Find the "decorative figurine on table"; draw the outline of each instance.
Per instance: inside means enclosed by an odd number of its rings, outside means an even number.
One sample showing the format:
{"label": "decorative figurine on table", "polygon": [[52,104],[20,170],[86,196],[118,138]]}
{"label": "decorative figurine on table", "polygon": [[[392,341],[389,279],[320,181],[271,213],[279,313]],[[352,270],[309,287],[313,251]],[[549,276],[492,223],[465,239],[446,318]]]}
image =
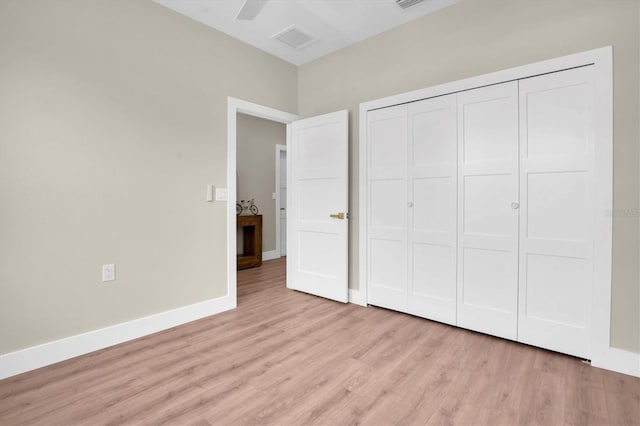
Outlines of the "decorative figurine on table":
{"label": "decorative figurine on table", "polygon": [[254,198],[249,200],[241,200],[236,203],[236,215],[248,215],[250,214],[257,215],[259,211],[257,207],[254,202]]}

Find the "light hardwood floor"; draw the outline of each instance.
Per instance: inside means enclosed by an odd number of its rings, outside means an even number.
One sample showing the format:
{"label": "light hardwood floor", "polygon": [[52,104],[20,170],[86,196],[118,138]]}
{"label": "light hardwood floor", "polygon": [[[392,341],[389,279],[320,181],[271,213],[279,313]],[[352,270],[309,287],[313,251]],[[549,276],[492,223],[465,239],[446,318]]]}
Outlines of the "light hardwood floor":
{"label": "light hardwood floor", "polygon": [[377,425],[412,424],[510,425],[525,424],[552,425],[636,425],[640,424],[640,379],[591,367],[574,358],[378,308],[342,304],[285,289],[284,259],[265,262],[262,267],[238,272],[238,309],[15,377],[0,381],[0,424],[89,425],[148,424],[238,425],[265,424],[292,425],[320,424],[329,425],[366,424]]}

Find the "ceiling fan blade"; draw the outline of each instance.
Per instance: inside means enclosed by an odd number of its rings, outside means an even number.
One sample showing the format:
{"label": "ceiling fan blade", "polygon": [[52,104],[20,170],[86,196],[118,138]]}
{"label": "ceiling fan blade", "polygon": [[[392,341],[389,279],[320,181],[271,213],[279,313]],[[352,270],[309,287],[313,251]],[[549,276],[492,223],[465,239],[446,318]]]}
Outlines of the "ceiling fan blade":
{"label": "ceiling fan blade", "polygon": [[243,20],[253,20],[260,12],[265,5],[268,0],[245,0],[237,15],[236,14],[236,19]]}

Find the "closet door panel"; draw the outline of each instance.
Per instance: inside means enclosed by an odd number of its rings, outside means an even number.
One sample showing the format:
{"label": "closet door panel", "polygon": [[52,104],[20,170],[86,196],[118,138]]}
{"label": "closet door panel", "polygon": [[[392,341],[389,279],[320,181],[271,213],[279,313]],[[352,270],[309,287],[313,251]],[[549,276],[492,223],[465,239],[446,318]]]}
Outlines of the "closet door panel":
{"label": "closet door panel", "polygon": [[505,238],[512,238],[514,233],[513,224],[513,212],[508,208],[515,199],[514,194],[514,176],[509,173],[499,174],[495,171],[490,171],[483,174],[477,171],[475,175],[465,175],[462,184],[462,208],[460,212],[464,234],[472,238],[476,237],[483,238],[489,245],[494,239],[496,244],[505,243],[511,243],[511,241],[505,241]]}
{"label": "closet door panel", "polygon": [[518,82],[509,82],[472,90],[458,94],[458,233],[457,322],[459,326],[515,340],[517,336],[518,263]]}
{"label": "closet door panel", "polygon": [[[414,312],[421,312],[423,316],[435,319],[434,311],[440,312],[443,317],[446,311],[441,305],[445,302],[455,303],[455,294],[451,287],[455,288],[455,250],[447,245],[435,244],[413,243],[413,264],[410,306]],[[436,304],[436,308],[429,306],[429,302]],[[455,304],[451,310],[455,315]],[[422,297],[426,299],[421,301]]]}
{"label": "closet door panel", "polygon": [[[527,213],[527,237],[537,240],[584,241],[588,238],[590,225],[589,215],[584,214],[589,205],[589,174],[584,171],[566,171],[564,172],[540,172],[527,174],[525,183]],[[550,220],[550,212],[553,212],[554,218]]]}
{"label": "closet door panel", "polygon": [[401,186],[403,181],[402,179],[390,179],[372,179],[370,187],[371,201],[371,210],[370,219],[371,227],[379,232],[384,233],[391,232],[397,236],[400,226],[405,222],[406,208],[406,203],[403,196],[405,192]]}
{"label": "closet door panel", "polygon": [[[465,290],[462,296],[464,306],[482,307],[492,311],[507,314],[513,309],[513,302],[509,285],[513,286],[513,277],[511,269],[505,267],[512,259],[509,252],[505,250],[488,249],[485,247],[481,248],[465,247],[462,254],[463,274],[465,278]],[[469,318],[474,318],[479,321],[483,320],[484,311],[475,314],[474,310],[468,310]]]}
{"label": "closet door panel", "polygon": [[[509,102],[513,89],[517,90],[517,83],[506,83],[501,85],[477,89],[461,94],[460,99],[462,107],[460,113],[462,120],[463,139],[460,147],[463,162],[467,165],[475,163],[484,166],[493,161],[512,161],[514,137],[512,126],[504,125],[503,116],[507,109],[514,105]],[[509,112],[508,117],[512,117],[513,113]]]}
{"label": "closet door panel", "polygon": [[451,324],[456,324],[456,231],[457,185],[456,94],[411,103],[408,108],[408,215],[408,312],[420,316]]}
{"label": "closet door panel", "polygon": [[594,99],[591,66],[522,80],[520,86],[521,200],[522,204],[520,239],[519,341],[590,359],[590,318],[593,282],[593,232],[594,210],[593,153],[594,149],[593,120]]}
{"label": "closet door panel", "polygon": [[427,241],[434,244],[449,245],[455,242],[455,223],[456,190],[455,177],[447,176],[443,177],[414,178],[413,185],[413,236],[413,241]]}
{"label": "closet door panel", "polygon": [[406,164],[407,160],[406,117],[407,107],[402,105],[368,112],[369,149],[368,154],[368,189],[369,193],[368,220],[368,304],[406,312],[407,307],[407,175]]}

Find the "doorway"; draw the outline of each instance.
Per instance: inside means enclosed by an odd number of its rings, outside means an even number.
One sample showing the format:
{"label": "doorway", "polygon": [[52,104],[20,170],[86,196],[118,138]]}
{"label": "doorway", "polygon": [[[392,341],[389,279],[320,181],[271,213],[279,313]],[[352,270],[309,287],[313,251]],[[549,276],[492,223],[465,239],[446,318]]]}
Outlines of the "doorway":
{"label": "doorway", "polygon": [[[260,232],[255,234],[260,238],[256,243],[261,261],[256,262],[251,266],[260,266],[262,261],[272,260],[280,257],[278,228],[280,224],[280,211],[278,205],[278,190],[281,186],[277,175],[279,164],[272,160],[275,151],[280,149],[286,141],[286,124],[255,117],[244,114],[237,114],[236,158],[237,186],[236,197],[244,207],[241,211],[241,216],[237,217],[238,226],[237,247],[239,256],[244,252],[243,242],[247,239],[246,230],[250,229],[243,225],[248,221],[257,223]],[[239,257],[238,262],[238,268],[242,269],[245,264],[243,257]]]}
{"label": "doorway", "polygon": [[289,150],[287,158],[287,217],[288,239],[287,288],[348,303],[348,283],[348,130],[349,114],[347,109],[299,120],[295,115],[228,97],[228,191],[229,195],[227,212],[228,294],[233,306],[237,307],[237,263],[236,210],[234,205],[237,198],[237,125],[239,113],[250,116],[286,124],[286,139]]}
{"label": "doorway", "polygon": [[287,125],[286,138],[288,142],[290,138],[290,123],[298,119],[297,115],[275,109],[236,98],[228,97],[227,104],[227,187],[228,193],[227,216],[227,291],[233,303],[233,307],[237,307],[237,267],[236,260],[237,246],[236,215],[235,206],[237,201],[237,114],[243,114]]}

